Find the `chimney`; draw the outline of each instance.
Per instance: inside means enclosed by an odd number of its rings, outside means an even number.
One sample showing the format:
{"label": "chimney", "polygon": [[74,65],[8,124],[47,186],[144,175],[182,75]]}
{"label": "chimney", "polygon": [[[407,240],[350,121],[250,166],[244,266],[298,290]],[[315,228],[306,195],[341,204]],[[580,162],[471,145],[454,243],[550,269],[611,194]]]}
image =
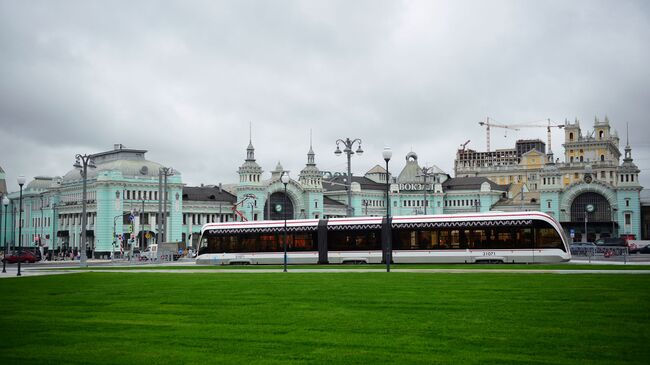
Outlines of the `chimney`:
{"label": "chimney", "polygon": [[219,194],[220,193],[222,193],[222,185],[221,181],[218,185]]}

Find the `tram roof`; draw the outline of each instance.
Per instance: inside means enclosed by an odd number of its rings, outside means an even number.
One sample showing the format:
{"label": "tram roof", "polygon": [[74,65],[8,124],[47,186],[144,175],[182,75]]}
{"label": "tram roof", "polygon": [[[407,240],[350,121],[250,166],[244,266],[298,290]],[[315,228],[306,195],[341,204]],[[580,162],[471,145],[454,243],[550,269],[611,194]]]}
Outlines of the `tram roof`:
{"label": "tram roof", "polygon": [[[496,212],[430,215],[400,216],[392,217],[392,224],[420,223],[421,222],[445,222],[478,221],[516,220],[531,219],[539,219],[549,221],[554,221],[547,213],[532,211],[530,212]],[[249,229],[254,230],[259,229],[270,228],[275,230],[284,228],[285,220],[266,221],[222,222],[204,224],[202,231],[213,229],[227,230],[231,229],[244,230]],[[331,227],[348,225],[357,226],[362,226],[366,225],[375,227],[381,224],[384,217],[348,217],[344,218],[331,218],[327,220],[327,225]],[[304,227],[311,227],[315,229],[321,220],[315,219],[304,219],[300,220],[286,220],[287,228]]]}

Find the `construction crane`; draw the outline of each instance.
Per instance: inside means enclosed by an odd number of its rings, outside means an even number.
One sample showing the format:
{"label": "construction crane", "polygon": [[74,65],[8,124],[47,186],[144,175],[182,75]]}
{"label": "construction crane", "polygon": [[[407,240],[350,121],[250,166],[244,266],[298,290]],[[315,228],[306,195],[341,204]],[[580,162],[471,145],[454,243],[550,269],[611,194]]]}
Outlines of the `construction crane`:
{"label": "construction crane", "polygon": [[460,145],[461,146],[461,150],[464,151],[465,151],[466,147],[467,144],[470,143],[470,140],[467,140],[466,142]]}
{"label": "construction crane", "polygon": [[489,116],[485,122],[479,122],[480,126],[486,125],[487,145],[487,151],[490,152],[490,127],[494,127],[510,129],[515,130],[520,130],[520,128],[547,128],[547,141],[548,151],[552,151],[551,144],[551,128],[564,128],[564,124],[551,124],[551,120],[547,118],[548,124],[513,124],[509,125],[490,123]]}
{"label": "construction crane", "polygon": [[241,205],[249,199],[256,199],[256,196],[253,194],[246,194],[242,200],[234,204],[233,204],[232,208],[231,208],[234,214],[238,215],[241,219],[243,221],[248,221],[248,220],[242,212],[237,209],[237,207]]}
{"label": "construction crane", "polygon": [[484,126],[486,126],[486,132],[487,152],[490,152],[490,129],[491,127],[508,129],[516,130],[520,130],[518,128],[506,125],[493,123],[490,123],[490,119],[491,118],[487,117],[485,122],[479,122],[479,125]]}

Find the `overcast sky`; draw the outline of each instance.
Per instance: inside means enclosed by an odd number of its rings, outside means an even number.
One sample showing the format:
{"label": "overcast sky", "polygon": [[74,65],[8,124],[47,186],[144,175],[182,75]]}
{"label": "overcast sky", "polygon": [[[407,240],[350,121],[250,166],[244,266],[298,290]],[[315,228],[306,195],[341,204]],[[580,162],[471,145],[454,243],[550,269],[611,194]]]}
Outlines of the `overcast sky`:
{"label": "overcast sky", "polygon": [[[584,131],[593,129],[593,118],[607,115],[625,145],[625,125],[629,123],[630,143],[645,186],[650,186],[650,6],[644,1],[301,1],[29,1],[0,0],[0,165],[5,169],[9,190],[17,190],[16,176],[63,175],[72,168],[75,153],[95,153],[111,149],[114,143],[148,150],[147,158],[180,170],[187,185],[237,182],[237,167],[243,163],[251,125],[256,157],[267,177],[279,160],[294,178],[305,165],[311,129],[317,165],[321,170],[345,171],[345,157],[334,156],[336,138],[362,138],[365,155],[352,157],[353,173],[361,174],[382,161],[381,150],[390,145],[394,152],[390,170],[398,174],[410,149],[418,154],[421,165],[436,165],[452,175],[456,149],[469,138],[468,148],[486,150],[485,130],[477,124],[488,116],[501,123],[524,123],[580,119]],[[516,131],[492,130],[492,148],[510,148],[518,138],[547,138],[544,127]],[[553,132],[553,151],[562,158],[563,131]]]}

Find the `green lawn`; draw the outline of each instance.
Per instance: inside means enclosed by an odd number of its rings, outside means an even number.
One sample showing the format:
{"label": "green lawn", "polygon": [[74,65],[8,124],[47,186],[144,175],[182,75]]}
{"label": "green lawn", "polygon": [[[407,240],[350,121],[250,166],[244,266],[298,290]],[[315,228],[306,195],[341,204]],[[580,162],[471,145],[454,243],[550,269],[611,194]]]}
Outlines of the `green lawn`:
{"label": "green lawn", "polygon": [[202,274],[114,273],[106,272],[6,279],[0,280],[3,307],[0,312],[0,364],[43,363],[80,364],[204,364],[208,363],[325,364],[429,364],[433,363],[486,364],[615,364],[646,363],[650,356],[650,275],[454,274],[390,273],[342,273]]}

